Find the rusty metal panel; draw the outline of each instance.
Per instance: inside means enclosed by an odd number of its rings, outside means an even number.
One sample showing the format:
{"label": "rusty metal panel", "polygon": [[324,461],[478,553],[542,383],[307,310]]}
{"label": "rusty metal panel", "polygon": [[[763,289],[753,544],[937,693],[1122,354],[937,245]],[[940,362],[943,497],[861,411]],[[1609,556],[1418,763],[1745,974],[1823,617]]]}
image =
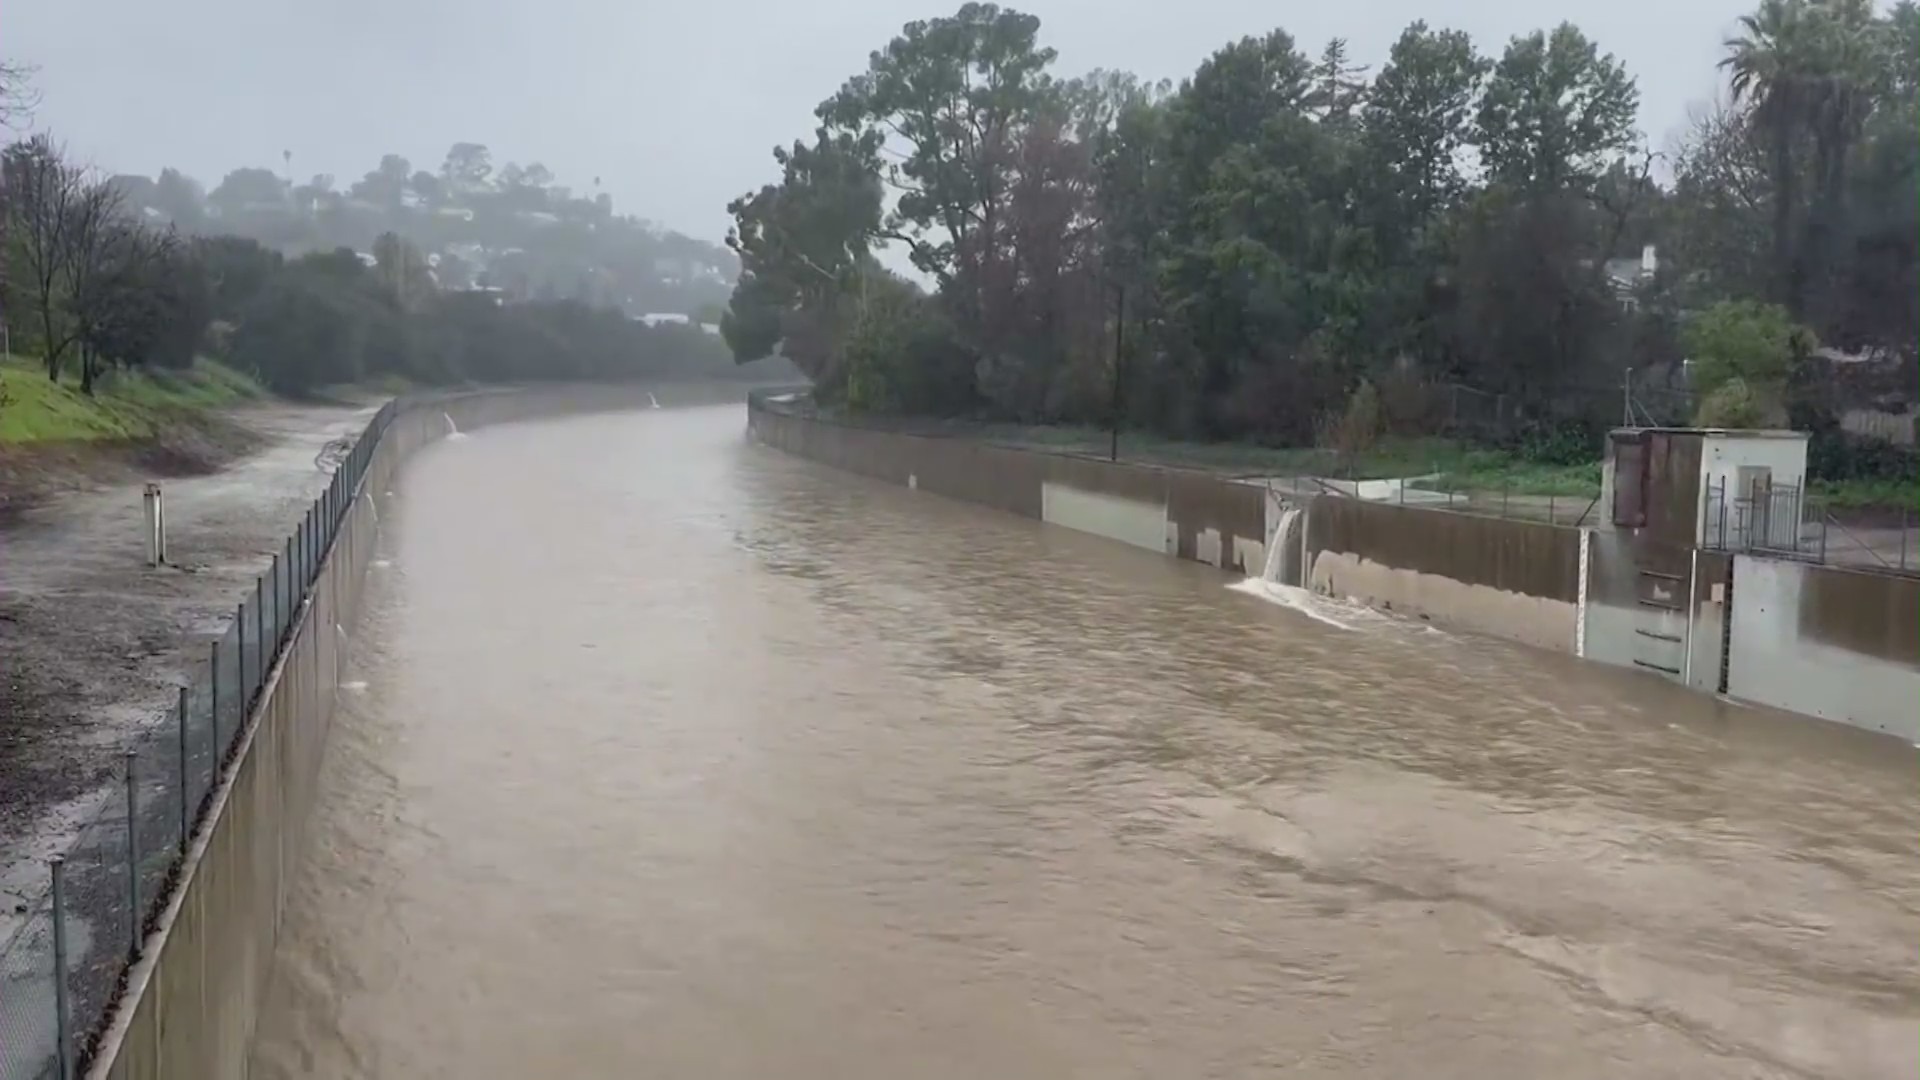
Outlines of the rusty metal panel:
{"label": "rusty metal panel", "polygon": [[1578,601],[1580,530],[1545,523],[1363,501],[1343,496],[1318,496],[1310,503],[1308,535],[1309,557],[1327,551],[1350,553],[1381,565],[1449,578],[1463,583],[1573,603]]}

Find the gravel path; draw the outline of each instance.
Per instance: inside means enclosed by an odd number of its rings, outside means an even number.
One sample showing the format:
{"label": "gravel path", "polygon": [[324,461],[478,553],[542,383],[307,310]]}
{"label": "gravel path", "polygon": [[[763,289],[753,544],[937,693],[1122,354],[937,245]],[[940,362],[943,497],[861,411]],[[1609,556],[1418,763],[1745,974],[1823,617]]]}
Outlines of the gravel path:
{"label": "gravel path", "polygon": [[141,482],[118,483],[53,501],[15,516],[0,531],[0,942],[5,940],[46,883],[45,858],[63,849],[117,780],[122,755],[139,733],[158,721],[193,666],[204,661],[209,642],[223,633],[235,607],[327,481],[314,459],[329,440],[358,433],[374,409],[267,405],[238,412],[233,419],[261,434],[266,448],[209,475],[163,480],[171,566],[152,570],[143,563]]}

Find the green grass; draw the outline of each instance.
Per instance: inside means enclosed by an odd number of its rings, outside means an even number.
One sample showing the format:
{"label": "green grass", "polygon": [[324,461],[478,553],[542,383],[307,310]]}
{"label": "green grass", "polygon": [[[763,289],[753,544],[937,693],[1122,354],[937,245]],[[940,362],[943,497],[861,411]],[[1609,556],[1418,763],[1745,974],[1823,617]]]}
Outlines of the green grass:
{"label": "green grass", "polygon": [[1813,496],[1832,509],[1893,509],[1920,510],[1920,485],[1898,480],[1879,479],[1838,481],[1816,480],[1811,484]]}
{"label": "green grass", "polygon": [[150,437],[184,413],[204,413],[263,396],[263,392],[253,380],[211,360],[199,359],[190,370],[138,372],[114,371],[102,377],[92,398],[80,393],[76,379],[65,375],[58,384],[48,380],[39,365],[10,357],[0,368],[0,443],[11,444],[60,441],[128,440]]}
{"label": "green grass", "polygon": [[[1307,475],[1345,479],[1374,479],[1394,477],[1435,477],[1423,485],[1435,490],[1505,492],[1517,495],[1592,497],[1600,490],[1600,460],[1573,465],[1549,465],[1527,461],[1514,454],[1438,437],[1385,439],[1350,463],[1331,451],[1313,448],[1276,448],[1244,443],[1205,443],[1171,440],[1144,433],[1123,432],[1120,441],[1121,459],[1256,475],[1290,476]],[[1109,447],[1109,433],[1095,428],[1071,426],[1024,426],[988,424],[979,427],[981,438],[1035,449],[1105,455]]]}

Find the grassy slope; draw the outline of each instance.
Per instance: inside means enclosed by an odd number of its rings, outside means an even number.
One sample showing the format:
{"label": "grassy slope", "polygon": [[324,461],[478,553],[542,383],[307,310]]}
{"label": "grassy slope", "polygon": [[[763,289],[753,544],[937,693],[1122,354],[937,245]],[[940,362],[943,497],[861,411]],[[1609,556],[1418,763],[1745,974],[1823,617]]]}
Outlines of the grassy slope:
{"label": "grassy slope", "polygon": [[94,398],[81,394],[73,378],[51,383],[36,365],[10,358],[0,369],[0,444],[137,439],[155,436],[171,417],[229,407],[264,394],[253,380],[211,360],[201,359],[186,371],[114,372],[103,379]]}
{"label": "grassy slope", "polygon": [[[1239,443],[1201,443],[1170,440],[1143,433],[1122,432],[1119,451],[1123,459],[1258,475],[1312,475],[1361,479],[1438,475],[1434,489],[1509,491],[1515,494],[1593,496],[1600,488],[1599,461],[1563,467],[1531,463],[1501,451],[1475,447],[1447,438],[1387,439],[1349,465],[1326,450],[1275,448]],[[1108,451],[1108,433],[1084,427],[985,425],[982,434],[991,440],[1043,449],[1103,455]]]}
{"label": "grassy slope", "polygon": [[[1563,466],[1537,464],[1499,450],[1476,447],[1446,438],[1386,439],[1348,468],[1329,451],[1314,449],[1283,449],[1236,443],[1195,443],[1164,439],[1150,434],[1122,432],[1120,450],[1123,459],[1250,474],[1370,478],[1435,475],[1437,480],[1420,485],[1434,490],[1590,499],[1600,492],[1600,461]],[[1906,508],[1920,513],[1920,489],[1897,480],[1814,481],[1813,494],[1834,510]],[[995,441],[1047,450],[1106,455],[1109,433],[1091,427],[983,425],[982,435]]]}

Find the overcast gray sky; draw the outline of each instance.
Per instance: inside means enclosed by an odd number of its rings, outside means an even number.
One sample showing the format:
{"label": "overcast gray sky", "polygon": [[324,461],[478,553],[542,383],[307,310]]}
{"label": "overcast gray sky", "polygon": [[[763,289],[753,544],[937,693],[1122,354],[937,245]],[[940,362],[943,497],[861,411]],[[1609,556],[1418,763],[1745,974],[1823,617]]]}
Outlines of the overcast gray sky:
{"label": "overcast gray sky", "polygon": [[[79,155],[110,171],[150,173],[172,164],[211,184],[241,164],[280,167],[282,150],[291,150],[296,177],[331,172],[344,187],[392,151],[434,170],[454,140],[485,142],[496,163],[541,161],[577,191],[599,176],[621,209],[715,241],[726,231],[725,201],[774,174],[768,148],[811,131],[811,111],[909,19],[952,13],[960,0],[752,0],[676,4],[623,0],[4,0],[0,54],[38,65],[43,104],[37,119]],[[1492,54],[1513,34],[1570,19],[1625,62],[1643,90],[1642,129],[1662,148],[1691,103],[1712,98],[1721,43],[1748,0],[1495,0],[1447,4],[1406,0],[1274,4],[1242,0],[1035,0],[1013,5],[1041,17],[1043,39],[1059,51],[1059,75],[1105,66],[1178,81],[1223,42],[1283,26],[1311,53],[1334,35],[1348,38],[1355,61],[1377,65],[1400,30],[1414,18],[1467,31]]]}

